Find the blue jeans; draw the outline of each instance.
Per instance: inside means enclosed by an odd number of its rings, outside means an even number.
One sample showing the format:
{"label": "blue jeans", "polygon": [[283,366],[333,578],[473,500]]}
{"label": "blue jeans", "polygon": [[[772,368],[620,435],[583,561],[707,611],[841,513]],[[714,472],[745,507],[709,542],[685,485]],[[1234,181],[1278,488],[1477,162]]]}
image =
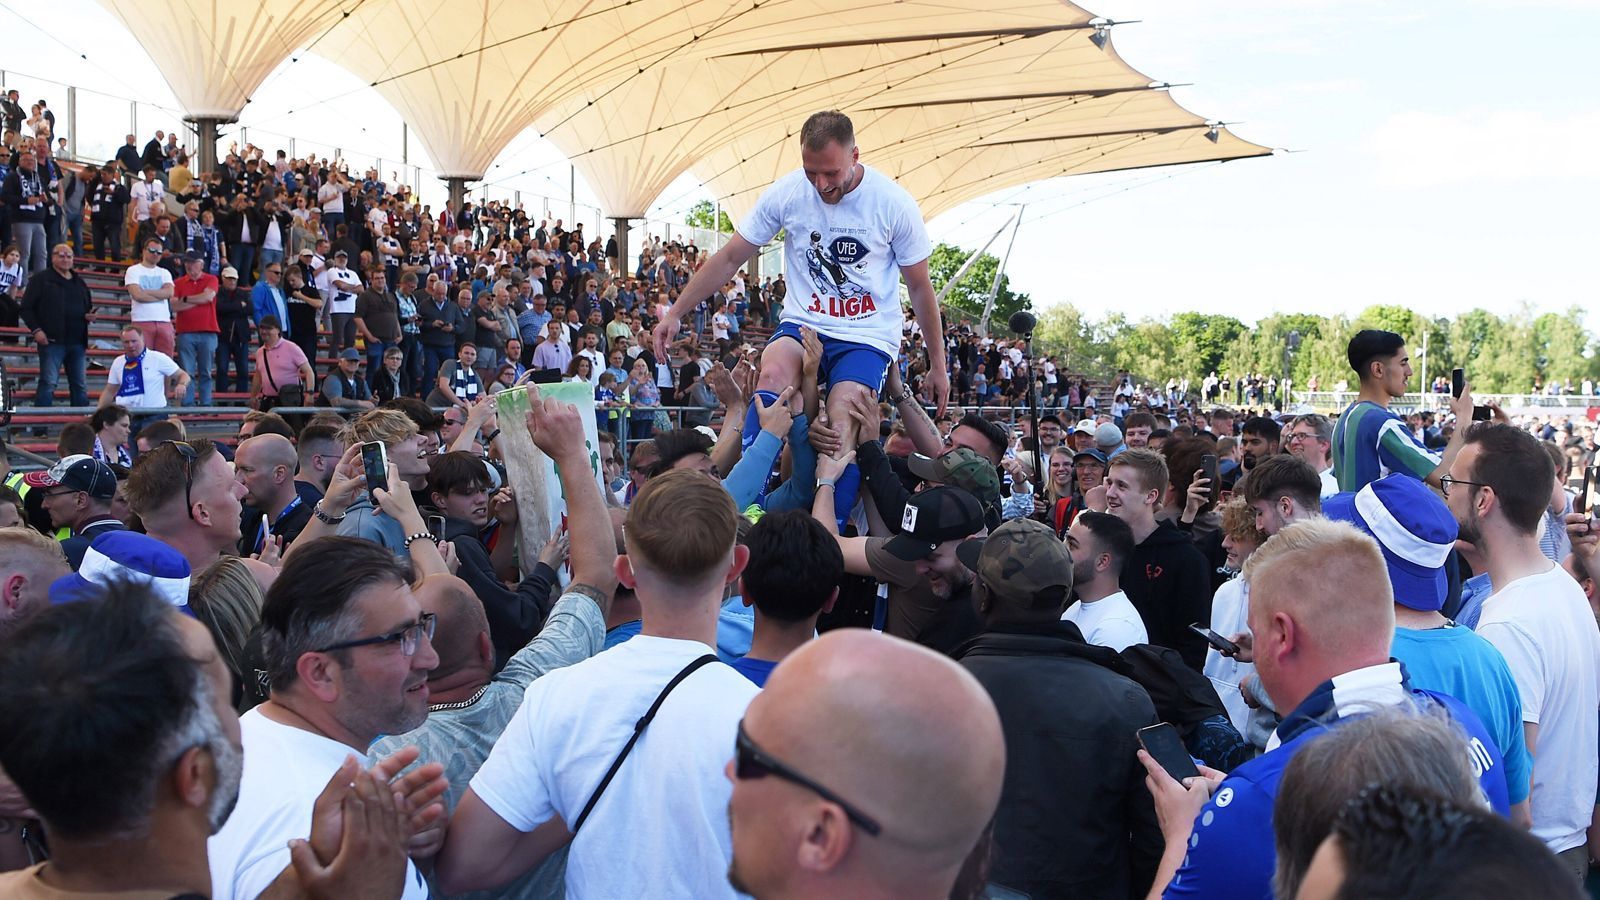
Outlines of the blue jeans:
{"label": "blue jeans", "polygon": [[212,364],[217,354],[218,334],[214,332],[186,332],[177,335],[177,346],[180,367],[191,375],[191,382],[185,389],[179,405],[186,406],[195,405],[194,398],[198,390],[198,406],[207,407],[212,406],[213,392]]}
{"label": "blue jeans", "polygon": [[40,372],[38,376],[35,407],[53,407],[53,394],[58,381],[61,367],[65,362],[69,384],[71,405],[81,407],[89,405],[86,384],[86,346],[81,344],[66,344],[56,341],[38,349]]}
{"label": "blue jeans", "polygon": [[267,266],[276,263],[282,263],[284,256],[284,252],[281,248],[277,250],[259,249],[260,261],[263,269]]}
{"label": "blue jeans", "polygon": [[13,240],[18,246],[21,256],[20,262],[25,273],[31,274],[45,268],[48,264],[48,240],[43,222],[13,222],[12,227]]}
{"label": "blue jeans", "polygon": [[234,392],[249,392],[249,363],[250,355],[248,341],[241,341],[234,343],[219,343],[216,355],[216,367],[218,384],[225,392],[228,388],[228,371],[231,363],[235,370]]}
{"label": "blue jeans", "polygon": [[84,216],[81,210],[78,214],[66,216],[65,221],[66,237],[71,243],[77,255],[87,255],[84,250],[83,233]]}
{"label": "blue jeans", "polygon": [[423,380],[419,384],[421,395],[426,397],[435,386],[439,372],[445,362],[456,359],[456,352],[453,345],[437,346],[423,344],[422,348],[423,364]]}
{"label": "blue jeans", "polygon": [[257,249],[255,245],[241,243],[229,246],[229,262],[237,270],[239,278],[239,284],[253,284],[255,280],[252,274],[252,269],[256,256]]}
{"label": "blue jeans", "polygon": [[409,375],[413,393],[420,393],[425,395],[423,375],[424,360],[418,333],[403,333],[400,346],[405,356],[404,366],[406,371]]}

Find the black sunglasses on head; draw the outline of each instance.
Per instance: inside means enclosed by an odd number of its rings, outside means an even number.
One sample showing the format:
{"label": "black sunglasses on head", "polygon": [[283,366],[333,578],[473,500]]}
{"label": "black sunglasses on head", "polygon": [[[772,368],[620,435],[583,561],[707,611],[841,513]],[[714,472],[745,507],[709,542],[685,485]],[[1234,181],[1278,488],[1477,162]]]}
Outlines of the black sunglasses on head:
{"label": "black sunglasses on head", "polygon": [[189,443],[182,441],[168,440],[162,446],[172,446],[184,460],[185,474],[185,489],[186,515],[193,520],[192,503],[193,467],[198,455],[197,451]]}
{"label": "black sunglasses on head", "polygon": [[737,729],[735,753],[735,776],[741,780],[750,780],[771,775],[806,788],[824,799],[837,805],[843,810],[848,819],[870,835],[877,836],[882,831],[879,823],[828,789],[763,751],[749,736],[741,719]]}

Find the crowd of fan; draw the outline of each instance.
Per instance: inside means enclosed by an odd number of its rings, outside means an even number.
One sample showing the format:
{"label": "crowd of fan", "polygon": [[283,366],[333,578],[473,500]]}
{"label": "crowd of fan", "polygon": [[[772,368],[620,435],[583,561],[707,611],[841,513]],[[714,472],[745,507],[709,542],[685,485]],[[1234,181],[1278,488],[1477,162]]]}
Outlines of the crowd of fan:
{"label": "crowd of fan", "polygon": [[[757,414],[761,434],[747,446],[741,433],[756,374],[747,358],[713,363],[703,376],[723,410],[720,433],[693,426],[659,431],[628,455],[605,427],[593,460],[577,407],[534,395],[525,421],[499,422],[489,401],[434,409],[405,395],[346,419],[330,409],[297,426],[273,411],[249,412],[236,447],[194,438],[166,418],[134,428],[134,412],[113,403],[61,436],[62,460],[48,471],[10,474],[0,513],[0,816],[7,896],[255,897],[616,896],[1177,897],[1577,897],[1591,859],[1600,757],[1600,531],[1589,531],[1594,429],[1571,422],[1484,422],[1431,434],[1388,410],[1412,376],[1400,337],[1363,331],[1349,347],[1362,398],[1340,416],[1235,417],[1229,408],[1158,404],[1011,429],[969,411],[933,421],[907,383],[918,363],[892,367],[883,400],[851,408],[864,440],[846,448],[820,408],[820,342],[808,332],[802,381]],[[506,456],[520,432],[557,464],[565,526],[539,547],[525,544]],[[831,489],[852,460],[862,471],[863,504],[840,522]],[[367,484],[361,449],[384,445],[387,483]],[[1166,722],[1181,748],[1157,761],[1151,727]],[[1470,388],[1450,401],[1456,422],[1474,418]]]}

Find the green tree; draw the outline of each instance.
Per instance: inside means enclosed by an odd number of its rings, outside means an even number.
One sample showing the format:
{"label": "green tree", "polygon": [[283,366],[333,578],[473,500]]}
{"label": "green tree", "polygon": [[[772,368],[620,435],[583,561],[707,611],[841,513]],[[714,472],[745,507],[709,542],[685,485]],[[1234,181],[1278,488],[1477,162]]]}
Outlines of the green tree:
{"label": "green tree", "polygon": [[716,230],[721,233],[732,233],[734,229],[730,218],[725,210],[718,210],[711,200],[701,200],[692,206],[685,216],[685,224],[690,227],[709,230],[713,228],[713,217],[716,216]]}
{"label": "green tree", "polygon": [[[989,291],[999,267],[999,259],[984,252],[945,297],[946,309],[953,309],[959,317],[975,321],[981,317]],[[930,279],[935,292],[940,291],[966,261],[972,252],[950,244],[941,243],[934,248],[928,263]],[[1029,295],[1011,291],[1008,275],[1002,275],[989,324],[990,332],[1004,332],[1010,315],[1016,311],[1032,309]]]}
{"label": "green tree", "polygon": [[1230,316],[1183,312],[1172,317],[1171,329],[1177,355],[1176,363],[1180,373],[1176,376],[1195,378],[1195,373],[1208,373],[1220,367],[1229,349],[1245,331],[1244,323]]}

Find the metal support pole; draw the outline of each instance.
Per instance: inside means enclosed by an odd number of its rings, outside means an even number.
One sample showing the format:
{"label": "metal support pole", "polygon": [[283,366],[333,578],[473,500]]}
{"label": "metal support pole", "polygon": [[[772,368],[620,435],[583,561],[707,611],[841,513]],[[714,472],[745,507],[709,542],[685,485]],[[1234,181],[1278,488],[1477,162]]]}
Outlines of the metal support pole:
{"label": "metal support pole", "polygon": [[936,296],[936,300],[941,306],[951,290],[960,281],[975,262],[981,257],[1004,230],[1011,225],[1012,220],[1007,220],[977,251],[969,256],[958,270],[945,284]]}
{"label": "metal support pole", "polygon": [[720,249],[720,226],[721,212],[720,199],[714,200],[714,211],[711,225],[712,235],[712,252],[714,253]]}
{"label": "metal support pole", "polygon": [[78,135],[77,118],[77,87],[69,86],[67,90],[67,105],[66,109],[68,129],[68,156],[74,159],[78,158],[77,148],[78,144],[77,139]]}
{"label": "metal support pole", "polygon": [[1021,224],[1026,204],[1021,204],[1018,209],[1015,219],[1012,234],[1005,253],[1001,259],[991,286],[980,323],[980,334],[987,336],[988,324],[1008,260]]}
{"label": "metal support pole", "polygon": [[576,225],[575,181],[575,166],[569,166],[569,218],[568,227]]}

